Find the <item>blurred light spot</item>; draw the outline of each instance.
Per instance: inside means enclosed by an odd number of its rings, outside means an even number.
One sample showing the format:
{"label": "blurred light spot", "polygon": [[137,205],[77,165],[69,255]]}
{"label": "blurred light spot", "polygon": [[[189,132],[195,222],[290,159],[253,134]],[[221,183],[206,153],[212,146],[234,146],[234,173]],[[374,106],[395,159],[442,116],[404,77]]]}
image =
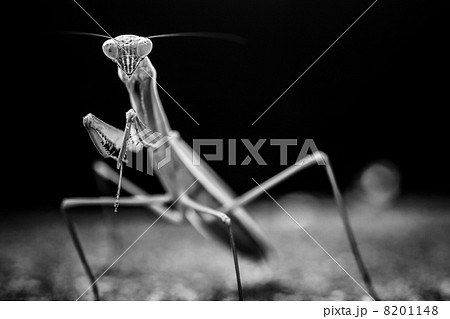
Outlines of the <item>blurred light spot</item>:
{"label": "blurred light spot", "polygon": [[400,189],[400,175],[398,170],[393,163],[385,161],[381,161],[372,164],[363,170],[359,179],[359,188],[361,199],[365,201],[369,204],[378,207],[384,207],[392,203],[393,200],[398,196]]}

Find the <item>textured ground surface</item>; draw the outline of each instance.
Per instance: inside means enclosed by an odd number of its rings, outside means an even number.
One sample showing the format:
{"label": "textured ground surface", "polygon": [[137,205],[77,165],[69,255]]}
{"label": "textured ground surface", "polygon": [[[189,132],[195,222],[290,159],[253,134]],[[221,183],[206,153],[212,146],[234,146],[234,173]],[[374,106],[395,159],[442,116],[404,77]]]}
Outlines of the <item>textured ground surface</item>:
{"label": "textured ground surface", "polygon": [[[386,300],[450,300],[450,205],[440,201],[404,200],[390,208],[379,211],[363,205],[351,205],[352,221],[363,254],[380,296]],[[233,265],[229,249],[204,239],[188,225],[177,226],[158,221],[152,229],[98,281],[102,298],[106,300],[234,300],[236,293]],[[72,300],[77,298],[89,285],[62,219],[57,211],[36,211],[25,214],[4,213],[0,229],[0,300]],[[259,202],[249,208],[276,248],[277,254],[265,264],[255,264],[241,258],[241,268],[245,298],[249,300],[367,300],[367,296],[289,217],[269,200]],[[76,222],[90,261],[97,275],[101,274],[155,219],[141,211],[115,215],[111,221],[98,212],[77,214]],[[330,200],[301,195],[290,195],[279,199],[280,203],[358,282],[362,282],[349,249],[342,225]],[[81,299],[86,300],[93,299],[89,290]]]}

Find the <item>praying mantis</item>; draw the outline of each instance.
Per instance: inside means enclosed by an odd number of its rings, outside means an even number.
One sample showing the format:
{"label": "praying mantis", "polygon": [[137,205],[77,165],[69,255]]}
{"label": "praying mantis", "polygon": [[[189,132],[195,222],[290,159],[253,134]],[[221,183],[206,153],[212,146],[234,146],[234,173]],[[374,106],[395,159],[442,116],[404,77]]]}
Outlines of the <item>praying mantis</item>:
{"label": "praying mantis", "polygon": [[[99,163],[93,168],[98,175],[117,184],[118,188],[116,197],[80,198],[67,198],[62,201],[61,210],[66,222],[71,237],[90,282],[95,299],[100,300],[99,290],[96,284],[99,278],[95,278],[88,262],[71,215],[71,209],[76,207],[114,205],[115,212],[119,207],[120,188],[124,189],[131,195],[120,199],[120,206],[143,207],[159,215],[156,221],[162,218],[175,224],[186,220],[205,237],[212,237],[222,243],[230,246],[235,269],[238,295],[239,300],[243,300],[243,288],[241,282],[238,255],[251,258],[256,261],[270,257],[272,248],[269,240],[244,207],[271,188],[306,168],[319,163],[324,165],[350,245],[363,279],[372,297],[378,299],[369,275],[360,254],[349,220],[346,208],[327,155],[319,150],[307,156],[256,187],[239,196],[204,162],[200,165],[193,165],[194,150],[181,138],[179,133],[172,130],[158,94],[157,72],[149,58],[153,45],[151,38],[134,35],[121,35],[114,38],[108,36],[103,45],[103,52],[110,59],[117,64],[119,77],[128,91],[132,108],[127,112],[125,129],[121,130],[110,125],[91,114],[84,117],[83,123],[97,149],[103,157],[115,160],[119,173],[103,163]],[[133,155],[146,150],[153,162],[166,164],[159,167],[155,171],[166,193],[159,195],[149,194],[122,176],[123,165],[135,167],[132,160]],[[170,151],[170,160],[166,159]]]}

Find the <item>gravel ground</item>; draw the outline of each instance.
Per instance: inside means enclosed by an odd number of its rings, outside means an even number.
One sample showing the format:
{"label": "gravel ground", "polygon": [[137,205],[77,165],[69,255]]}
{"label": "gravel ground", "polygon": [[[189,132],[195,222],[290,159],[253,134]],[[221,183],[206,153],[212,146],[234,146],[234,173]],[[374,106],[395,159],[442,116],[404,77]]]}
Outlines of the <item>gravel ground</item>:
{"label": "gravel ground", "polygon": [[[364,258],[372,275],[376,289],[383,300],[450,300],[450,205],[441,201],[416,200],[401,200],[391,207],[380,210],[360,203],[351,205],[351,219]],[[189,224],[171,225],[161,220],[98,281],[102,300],[235,300],[237,296],[233,264],[229,248],[204,239]],[[257,263],[240,258],[245,300],[369,300],[364,291],[276,205],[269,200],[259,202],[248,208],[272,242],[276,252],[267,262]],[[35,211],[27,213],[4,212],[0,228],[0,300],[73,300],[79,297],[89,284],[60,214],[56,211]],[[154,217],[142,211],[123,211],[115,216],[112,212],[79,212],[75,218],[87,254],[95,273],[99,275],[154,221]],[[328,198],[318,198],[308,195],[292,194],[278,199],[280,203],[326,250],[357,282],[362,283],[336,210]],[[81,299],[90,300],[94,297],[89,290]]]}

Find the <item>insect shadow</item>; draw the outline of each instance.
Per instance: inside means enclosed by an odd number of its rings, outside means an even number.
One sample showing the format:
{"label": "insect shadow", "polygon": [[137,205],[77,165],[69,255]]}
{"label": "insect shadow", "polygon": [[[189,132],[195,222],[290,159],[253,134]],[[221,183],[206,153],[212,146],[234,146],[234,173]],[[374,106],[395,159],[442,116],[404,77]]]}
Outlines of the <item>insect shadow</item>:
{"label": "insect shadow", "polygon": [[[264,283],[258,283],[251,285],[245,285],[245,300],[274,300],[277,295],[289,295],[294,293],[293,289],[287,286],[276,280],[272,280]],[[223,287],[217,287],[212,293],[209,301],[227,300],[234,297],[235,292],[232,290],[224,290]]]}

